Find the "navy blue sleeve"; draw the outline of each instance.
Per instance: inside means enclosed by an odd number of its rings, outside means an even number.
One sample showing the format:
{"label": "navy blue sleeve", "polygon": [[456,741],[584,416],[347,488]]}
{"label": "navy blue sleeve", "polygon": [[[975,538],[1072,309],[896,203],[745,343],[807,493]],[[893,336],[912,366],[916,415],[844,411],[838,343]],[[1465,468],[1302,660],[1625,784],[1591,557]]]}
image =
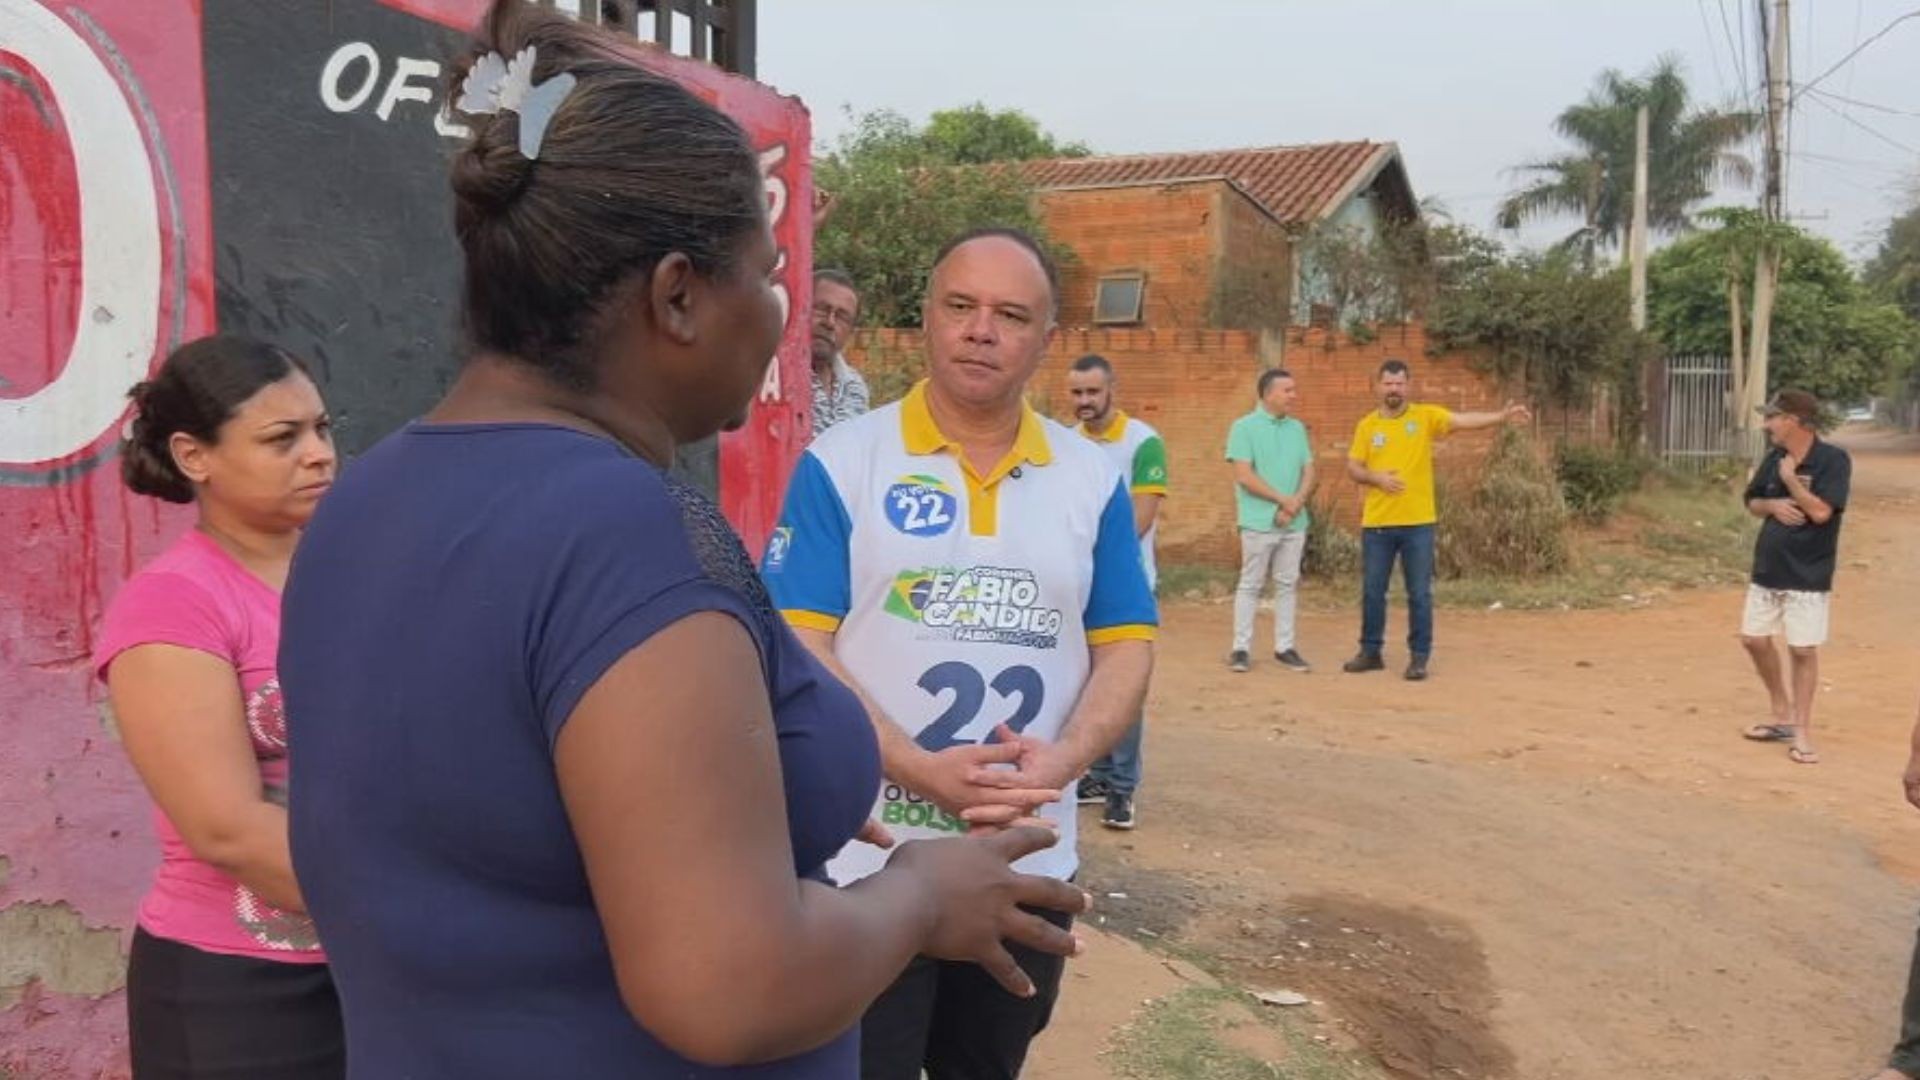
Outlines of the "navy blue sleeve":
{"label": "navy blue sleeve", "polygon": [[615,662],[667,627],[697,612],[716,611],[732,615],[753,639],[764,659],[768,649],[748,597],[714,579],[695,552],[685,514],[656,471],[640,461],[603,462],[556,480],[551,513],[542,519],[551,523],[545,576],[537,591],[527,642],[529,680],[541,724],[550,748],[582,697]]}

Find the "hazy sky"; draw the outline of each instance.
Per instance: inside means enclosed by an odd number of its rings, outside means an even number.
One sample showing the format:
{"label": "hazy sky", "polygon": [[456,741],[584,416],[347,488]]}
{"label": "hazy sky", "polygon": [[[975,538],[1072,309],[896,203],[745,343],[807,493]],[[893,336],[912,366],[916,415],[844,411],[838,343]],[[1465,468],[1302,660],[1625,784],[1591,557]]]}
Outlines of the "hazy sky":
{"label": "hazy sky", "polygon": [[[849,127],[845,111],[889,107],[919,121],[935,110],[976,101],[1025,110],[1061,139],[1086,141],[1098,154],[1180,151],[1361,139],[1398,142],[1418,196],[1438,198],[1459,221],[1490,228],[1494,203],[1517,184],[1510,167],[1561,148],[1550,122],[1608,67],[1641,73],[1664,51],[1679,54],[1697,98],[1712,104],[1756,92],[1761,78],[1754,57],[1754,0],[915,0],[764,0],[760,5],[759,78],[809,104],[818,144],[828,145]],[[1867,253],[1920,169],[1920,17],[1902,23],[1818,86],[1862,105],[1807,94],[1793,113],[1787,206],[1796,219],[1858,256]],[[1793,78],[1810,80],[1920,0],[1793,0]],[[1527,230],[1526,241],[1552,240],[1577,224],[1570,219]],[[1722,199],[1751,205],[1757,193],[1729,188]]]}

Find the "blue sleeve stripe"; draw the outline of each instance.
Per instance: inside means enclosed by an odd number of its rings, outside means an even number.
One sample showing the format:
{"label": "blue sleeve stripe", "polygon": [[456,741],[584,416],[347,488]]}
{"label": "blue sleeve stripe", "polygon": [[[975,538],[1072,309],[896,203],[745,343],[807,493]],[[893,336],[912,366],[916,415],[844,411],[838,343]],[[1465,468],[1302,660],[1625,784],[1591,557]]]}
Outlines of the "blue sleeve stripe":
{"label": "blue sleeve stripe", "polygon": [[810,450],[802,455],[790,480],[780,516],[762,563],[762,574],[777,609],[801,610],[836,619],[844,617],[850,610],[851,597],[849,545],[852,524],[844,502],[824,464]]}
{"label": "blue sleeve stripe", "polygon": [[1089,632],[1125,626],[1158,626],[1157,606],[1146,577],[1132,511],[1132,503],[1125,486],[1125,478],[1119,478],[1101,516],[1094,551],[1092,585],[1084,614],[1084,625]]}

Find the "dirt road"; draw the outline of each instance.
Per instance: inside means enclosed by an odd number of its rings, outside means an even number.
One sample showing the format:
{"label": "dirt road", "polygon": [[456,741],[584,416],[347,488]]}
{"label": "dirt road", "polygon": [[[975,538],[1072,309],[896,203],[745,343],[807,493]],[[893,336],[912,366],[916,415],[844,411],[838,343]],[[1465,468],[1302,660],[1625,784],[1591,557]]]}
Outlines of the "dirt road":
{"label": "dirt road", "polygon": [[[1893,1035],[1920,893],[1920,813],[1902,803],[1898,780],[1920,683],[1920,442],[1870,434],[1849,439],[1857,464],[1816,723],[1824,763],[1805,767],[1736,734],[1766,709],[1736,637],[1740,595],[1725,588],[1673,594],[1651,607],[1583,612],[1440,612],[1432,681],[1340,674],[1358,627],[1351,613],[1303,614],[1300,645],[1319,670],[1300,677],[1269,662],[1236,676],[1222,666],[1231,613],[1224,604],[1172,604],[1152,698],[1140,830],[1125,837],[1090,828],[1088,880],[1128,899],[1103,901],[1109,929],[1193,947],[1222,958],[1238,982],[1309,992],[1396,1076],[1574,1080],[1633,1077],[1685,1080],[1843,1080],[1872,1071]],[[1078,1080],[1117,1022],[1070,1008],[1028,1074],[1036,1080]],[[1143,992],[1118,962],[1110,979],[1094,957],[1069,992],[1137,1003]]]}

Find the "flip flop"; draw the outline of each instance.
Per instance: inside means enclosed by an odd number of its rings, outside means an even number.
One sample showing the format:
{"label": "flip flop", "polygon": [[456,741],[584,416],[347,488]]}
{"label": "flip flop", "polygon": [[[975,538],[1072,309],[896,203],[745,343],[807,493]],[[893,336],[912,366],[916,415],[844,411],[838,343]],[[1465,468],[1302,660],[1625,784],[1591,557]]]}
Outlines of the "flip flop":
{"label": "flip flop", "polygon": [[1798,764],[1816,764],[1820,761],[1817,751],[1809,750],[1803,750],[1798,747],[1789,747],[1788,756],[1791,761]]}
{"label": "flip flop", "polygon": [[1745,729],[1742,733],[1743,737],[1752,741],[1764,742],[1793,741],[1795,734],[1795,725],[1769,724],[1756,724]]}

